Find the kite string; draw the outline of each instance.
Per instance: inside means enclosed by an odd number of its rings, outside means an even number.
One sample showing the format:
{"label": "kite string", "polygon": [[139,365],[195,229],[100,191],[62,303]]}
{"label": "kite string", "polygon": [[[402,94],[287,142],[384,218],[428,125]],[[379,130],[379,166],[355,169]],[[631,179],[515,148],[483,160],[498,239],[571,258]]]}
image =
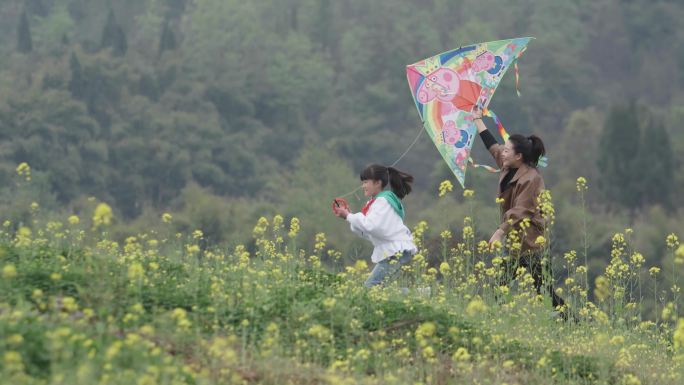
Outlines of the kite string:
{"label": "kite string", "polygon": [[[389,167],[393,167],[401,161],[401,160],[412,148],[415,145],[422,134],[425,128],[421,127],[420,127],[416,136],[413,141],[401,155],[401,156],[392,163]],[[340,198],[342,198],[350,195],[353,194],[361,188],[363,186],[358,186],[358,187],[351,191],[345,194],[340,196]]]}

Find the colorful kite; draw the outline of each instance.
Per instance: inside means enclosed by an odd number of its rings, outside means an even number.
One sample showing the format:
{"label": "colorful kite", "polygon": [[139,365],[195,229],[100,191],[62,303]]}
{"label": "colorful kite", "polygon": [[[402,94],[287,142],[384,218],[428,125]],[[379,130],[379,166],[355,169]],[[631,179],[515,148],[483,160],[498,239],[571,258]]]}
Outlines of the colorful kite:
{"label": "colorful kite", "polygon": [[[472,111],[475,106],[486,109],[501,79],[510,66],[515,64],[524,51],[531,38],[527,37],[476,44],[449,51],[407,66],[407,77],[415,103],[425,128],[441,154],[463,187],[466,169],[477,130],[472,119]],[[518,74],[516,65],[516,90],[518,83]],[[497,118],[497,124],[502,128]]]}

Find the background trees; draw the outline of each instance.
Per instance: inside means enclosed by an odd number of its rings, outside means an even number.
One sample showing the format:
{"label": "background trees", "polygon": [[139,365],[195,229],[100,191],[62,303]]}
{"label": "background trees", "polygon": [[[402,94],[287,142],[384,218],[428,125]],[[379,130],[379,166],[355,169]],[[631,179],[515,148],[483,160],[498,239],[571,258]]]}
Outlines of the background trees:
{"label": "background trees", "polygon": [[[579,236],[574,180],[581,175],[589,178],[590,221],[602,223],[592,240],[592,256],[603,259],[611,230],[644,221],[662,205],[677,224],[682,208],[677,199],[684,191],[684,179],[675,171],[684,154],[684,135],[677,129],[684,116],[684,30],[680,27],[684,6],[672,1],[578,1],[553,4],[535,0],[497,6],[472,0],[459,2],[406,0],[387,2],[304,0],[242,2],[230,0],[96,0],[6,0],[0,6],[0,185],[12,186],[15,164],[28,161],[52,195],[53,209],[78,210],[80,201],[91,195],[110,202],[124,223],[141,223],[167,209],[182,212],[210,227],[214,240],[229,240],[257,215],[277,211],[315,224],[319,230],[336,233],[331,242],[348,243],[343,223],[325,219],[329,199],[356,187],[358,170],[369,162],[393,163],[416,136],[421,126],[405,82],[404,65],[466,43],[521,36],[536,36],[520,63],[522,98],[515,97],[513,73],[504,78],[492,106],[512,132],[540,134],[548,144],[550,163],[544,174],[559,203],[557,244],[569,248]],[[458,228],[461,215],[473,210],[482,217],[477,227],[485,235],[495,225],[496,213],[490,212],[496,176],[470,169],[468,185],[477,191],[474,202],[466,204],[460,196],[437,199],[436,186],[451,175],[426,136],[397,165],[416,175],[416,193],[407,200],[410,222],[422,218]],[[488,155],[476,144],[474,158],[488,163]],[[643,239],[644,245],[663,240]]]}

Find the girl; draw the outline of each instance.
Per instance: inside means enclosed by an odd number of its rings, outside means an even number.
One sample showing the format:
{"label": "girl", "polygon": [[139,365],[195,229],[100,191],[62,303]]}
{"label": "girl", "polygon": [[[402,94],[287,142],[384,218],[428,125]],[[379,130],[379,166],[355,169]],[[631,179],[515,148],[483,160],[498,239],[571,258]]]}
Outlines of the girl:
{"label": "girl", "polygon": [[[518,134],[511,135],[504,145],[498,144],[483,122],[481,110],[475,109],[473,117],[479,133],[486,147],[492,155],[501,171],[498,189],[498,198],[503,200],[501,207],[501,223],[489,240],[490,245],[496,241],[503,243],[503,237],[513,230],[519,230],[524,219],[529,219],[529,225],[521,236],[521,246],[518,265],[527,269],[531,274],[534,280],[537,293],[541,293],[541,288],[543,284],[542,259],[543,245],[536,243],[537,238],[544,234],[544,220],[540,210],[537,206],[537,199],[545,187],[543,179],[537,168],[538,159],[545,154],[544,144],[540,138],[534,135],[526,137]],[[554,308],[565,305],[563,299],[556,295],[551,285],[548,285]],[[509,270],[515,269],[515,265],[509,265]],[[514,271],[507,275],[512,276]]]}
{"label": "girl", "polygon": [[360,175],[364,195],[371,198],[362,209],[360,213],[351,213],[344,207],[334,207],[335,215],[349,221],[352,232],[372,242],[374,248],[371,259],[376,264],[369,277],[364,284],[368,288],[380,284],[385,284],[391,281],[401,266],[409,262],[417,250],[410,231],[403,223],[404,209],[401,200],[412,191],[411,185],[413,177],[392,167],[373,164],[364,169]]}

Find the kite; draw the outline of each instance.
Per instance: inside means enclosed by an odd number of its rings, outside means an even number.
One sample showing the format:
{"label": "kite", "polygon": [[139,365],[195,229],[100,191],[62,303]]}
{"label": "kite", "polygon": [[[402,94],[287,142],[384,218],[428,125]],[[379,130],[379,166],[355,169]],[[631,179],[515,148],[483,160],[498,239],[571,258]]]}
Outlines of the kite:
{"label": "kite", "polygon": [[532,37],[524,37],[476,44],[462,47],[428,58],[407,66],[407,80],[424,127],[463,188],[467,164],[470,159],[470,154],[477,130],[472,117],[473,109],[477,106],[495,119],[502,135],[506,133],[499,121],[487,108],[501,79],[512,64],[515,68],[517,92],[519,80],[517,68],[517,60],[525,50]]}

